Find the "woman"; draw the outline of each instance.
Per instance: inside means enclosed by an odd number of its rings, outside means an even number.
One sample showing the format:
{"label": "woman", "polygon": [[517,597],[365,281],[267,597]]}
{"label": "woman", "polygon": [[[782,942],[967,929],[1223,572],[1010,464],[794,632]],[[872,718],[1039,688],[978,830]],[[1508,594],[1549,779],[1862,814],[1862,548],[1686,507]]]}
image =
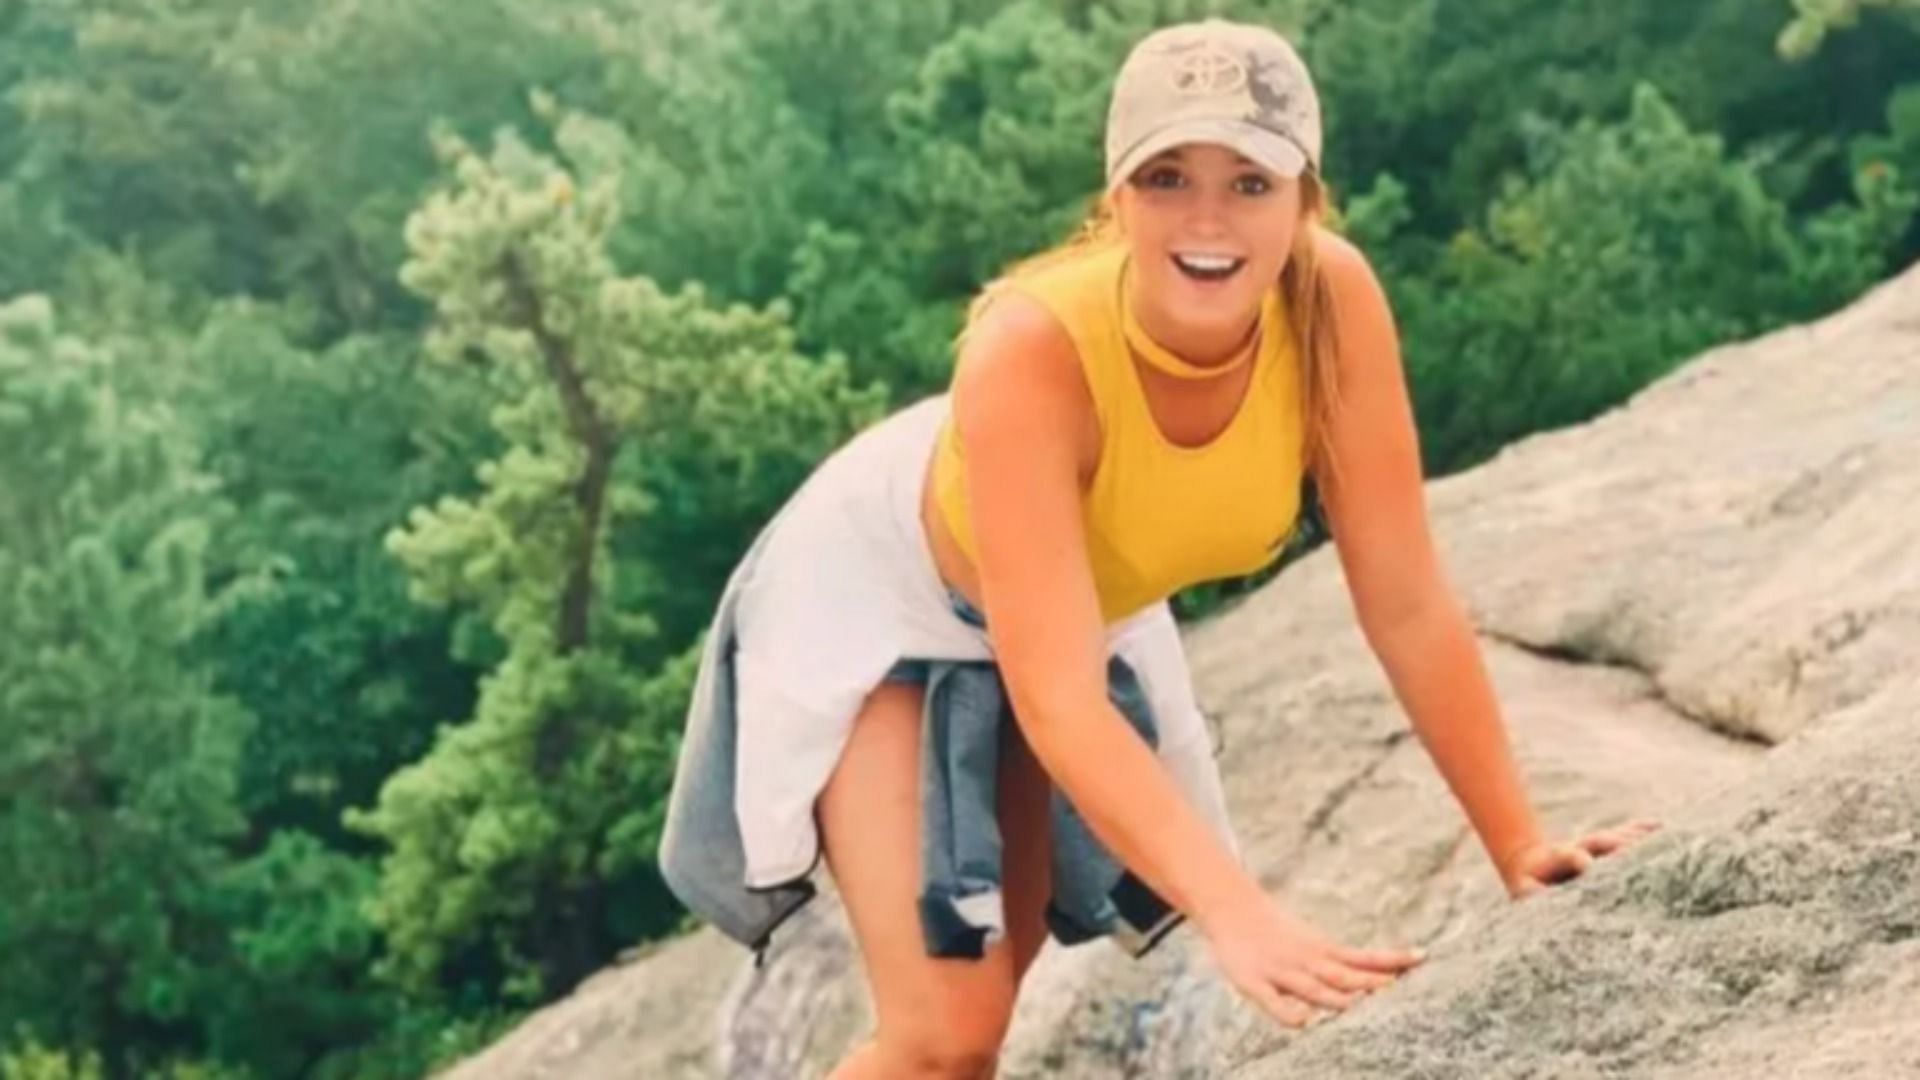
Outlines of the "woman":
{"label": "woman", "polygon": [[[1365,635],[1514,897],[1568,878],[1656,826],[1644,821],[1557,844],[1542,837],[1515,771],[1475,641],[1440,572],[1424,516],[1418,449],[1387,301],[1362,254],[1324,227],[1319,104],[1307,69],[1285,39],[1263,28],[1210,19],[1150,33],[1130,53],[1115,82],[1106,131],[1107,188],[1075,241],[1014,267],[973,303],[950,390],[865,431],[821,466],[763,533],[730,582],[708,642],[663,842],[662,870],[688,906],[754,946],[813,892],[808,879],[823,852],[862,953],[878,1028],[833,1077],[991,1076],[1022,976],[1046,938],[1111,933],[1137,956],[1179,919],[1191,918],[1230,984],[1286,1026],[1344,1007],[1420,962],[1416,951],[1338,945],[1280,908],[1240,864],[1165,598],[1190,583],[1250,572],[1276,558],[1297,518],[1301,478],[1315,478]],[[958,667],[985,664],[1006,694],[1005,711]],[[965,800],[986,797],[990,822],[968,819]],[[980,716],[1001,718],[981,755]],[[1098,879],[1103,855],[1125,871]]]}

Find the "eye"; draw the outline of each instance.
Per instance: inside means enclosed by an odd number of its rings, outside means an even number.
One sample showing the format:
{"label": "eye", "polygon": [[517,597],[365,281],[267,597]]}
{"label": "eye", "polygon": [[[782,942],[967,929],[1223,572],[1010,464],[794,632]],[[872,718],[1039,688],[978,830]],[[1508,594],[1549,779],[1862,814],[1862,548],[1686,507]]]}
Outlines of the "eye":
{"label": "eye", "polygon": [[1148,169],[1139,176],[1139,186],[1151,189],[1161,189],[1173,187],[1181,178],[1179,170],[1166,166],[1161,166]]}
{"label": "eye", "polygon": [[[1137,187],[1154,190],[1172,190],[1187,184],[1180,170],[1169,165],[1144,168],[1136,177],[1134,182]],[[1243,194],[1256,197],[1268,194],[1274,190],[1274,186],[1261,173],[1245,173],[1235,179],[1235,187]]]}

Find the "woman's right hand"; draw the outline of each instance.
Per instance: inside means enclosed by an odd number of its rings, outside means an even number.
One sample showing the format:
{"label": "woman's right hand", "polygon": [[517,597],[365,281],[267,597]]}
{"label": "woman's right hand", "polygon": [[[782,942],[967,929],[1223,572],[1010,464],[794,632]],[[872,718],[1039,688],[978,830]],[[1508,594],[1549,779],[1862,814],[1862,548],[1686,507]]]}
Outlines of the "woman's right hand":
{"label": "woman's right hand", "polygon": [[1302,1028],[1314,1021],[1314,1005],[1337,1011],[1344,1010],[1365,993],[1391,984],[1396,977],[1425,959],[1418,949],[1354,949],[1334,943],[1261,892],[1198,924],[1222,973],[1234,988],[1278,1022],[1290,1028]]}

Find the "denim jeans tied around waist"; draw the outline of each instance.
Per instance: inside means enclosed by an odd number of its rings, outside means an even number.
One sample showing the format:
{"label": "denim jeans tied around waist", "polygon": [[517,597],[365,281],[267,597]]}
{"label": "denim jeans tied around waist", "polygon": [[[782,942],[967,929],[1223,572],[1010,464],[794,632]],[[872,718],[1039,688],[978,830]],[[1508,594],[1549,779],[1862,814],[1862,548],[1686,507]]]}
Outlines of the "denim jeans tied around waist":
{"label": "denim jeans tied around waist", "polygon": [[[929,956],[977,958],[1005,932],[1001,834],[996,809],[998,761],[1002,738],[1017,737],[1006,689],[994,662],[906,658],[894,665],[885,678],[925,686],[921,743],[922,886],[918,901],[923,936]],[[1141,957],[1182,920],[1182,916],[1112,858],[1062,792],[1050,790],[1049,821],[1052,842],[1051,892],[1044,916],[1051,933],[1064,946],[1110,935],[1131,955]],[[1158,731],[1145,689],[1127,662],[1114,655],[1108,662],[1108,697],[1150,748],[1157,745]],[[953,614],[976,628],[986,629],[985,616],[957,591],[947,589]]]}

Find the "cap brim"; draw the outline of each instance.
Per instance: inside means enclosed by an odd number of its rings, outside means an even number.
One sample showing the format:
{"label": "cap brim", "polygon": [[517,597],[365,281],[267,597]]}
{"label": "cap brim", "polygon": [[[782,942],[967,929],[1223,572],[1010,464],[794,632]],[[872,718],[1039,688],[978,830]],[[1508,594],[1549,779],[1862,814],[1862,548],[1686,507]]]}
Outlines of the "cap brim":
{"label": "cap brim", "polygon": [[1109,194],[1147,160],[1167,149],[1189,143],[1210,143],[1223,145],[1238,152],[1257,164],[1285,177],[1296,177],[1306,170],[1308,163],[1305,153],[1292,141],[1270,130],[1245,121],[1197,118],[1172,124],[1146,137],[1124,154],[1109,176],[1107,186]]}

